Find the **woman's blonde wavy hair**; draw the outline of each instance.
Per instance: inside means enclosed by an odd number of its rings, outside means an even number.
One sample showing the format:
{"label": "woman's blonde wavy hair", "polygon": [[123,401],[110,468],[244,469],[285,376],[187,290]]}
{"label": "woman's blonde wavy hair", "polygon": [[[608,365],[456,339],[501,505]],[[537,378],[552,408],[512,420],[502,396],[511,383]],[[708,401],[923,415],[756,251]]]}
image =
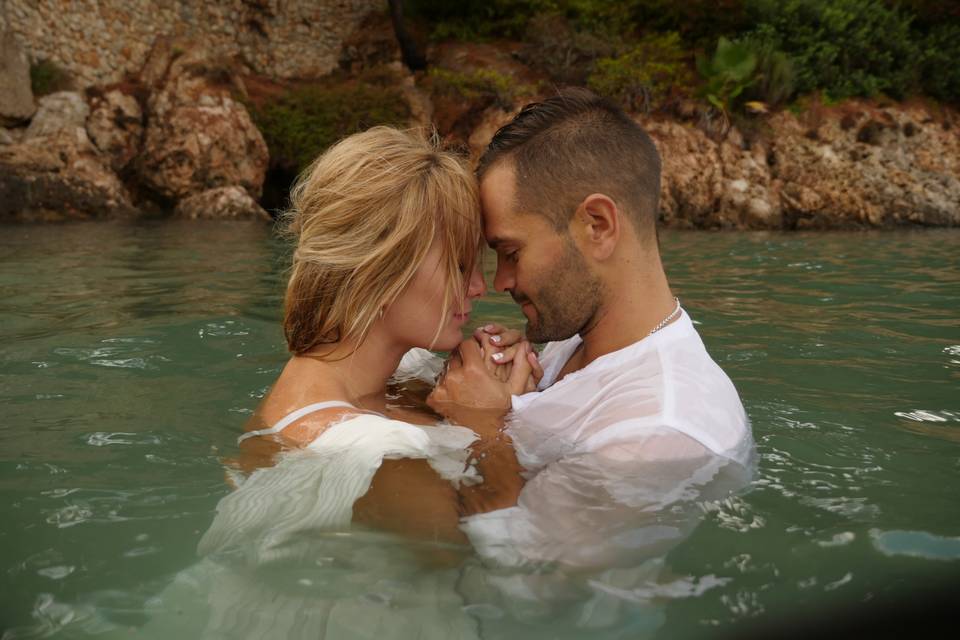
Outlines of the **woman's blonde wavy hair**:
{"label": "woman's blonde wavy hair", "polygon": [[[435,240],[440,244],[445,275],[442,323],[446,322],[454,303],[464,298],[469,278],[476,263],[482,239],[477,182],[465,160],[440,148],[435,134],[428,137],[424,132],[379,126],[345,138],[324,152],[300,177],[291,194],[291,209],[286,213],[287,231],[297,240],[285,300],[284,330],[289,350],[300,356],[321,345],[348,340],[363,341],[382,310],[396,300],[411,280]],[[443,323],[435,329],[434,343],[443,328]]]}

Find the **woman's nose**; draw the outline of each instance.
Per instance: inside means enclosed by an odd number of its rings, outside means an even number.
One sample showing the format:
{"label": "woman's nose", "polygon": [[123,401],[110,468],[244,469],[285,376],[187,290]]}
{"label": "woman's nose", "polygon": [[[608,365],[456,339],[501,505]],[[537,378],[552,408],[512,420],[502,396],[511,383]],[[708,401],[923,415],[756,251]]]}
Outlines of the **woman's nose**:
{"label": "woman's nose", "polygon": [[482,274],[479,267],[475,267],[472,272],[469,280],[467,293],[469,298],[477,298],[483,296],[486,292],[487,288]]}

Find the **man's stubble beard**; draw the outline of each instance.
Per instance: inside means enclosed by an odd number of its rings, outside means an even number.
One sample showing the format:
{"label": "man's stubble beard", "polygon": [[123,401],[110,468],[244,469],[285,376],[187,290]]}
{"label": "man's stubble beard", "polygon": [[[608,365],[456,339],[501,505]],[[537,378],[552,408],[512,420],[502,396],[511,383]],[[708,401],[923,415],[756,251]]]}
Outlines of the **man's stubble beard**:
{"label": "man's stubble beard", "polygon": [[585,260],[570,238],[565,238],[564,253],[548,274],[549,281],[528,298],[536,310],[536,324],[527,319],[526,338],[532,342],[541,343],[568,339],[588,327],[599,312],[603,297],[603,285],[599,278],[591,272]]}

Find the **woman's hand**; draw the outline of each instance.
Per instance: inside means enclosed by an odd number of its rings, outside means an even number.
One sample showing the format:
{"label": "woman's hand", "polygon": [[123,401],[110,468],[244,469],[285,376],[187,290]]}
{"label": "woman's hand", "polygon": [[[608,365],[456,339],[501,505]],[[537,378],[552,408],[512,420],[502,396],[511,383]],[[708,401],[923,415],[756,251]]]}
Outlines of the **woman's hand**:
{"label": "woman's hand", "polygon": [[479,422],[482,430],[487,427],[498,429],[512,405],[511,396],[534,391],[543,371],[530,344],[524,341],[516,345],[508,375],[503,380],[504,370],[491,359],[486,357],[480,344],[475,339],[471,338],[464,341],[448,361],[446,370],[427,399],[428,405],[442,415],[457,422],[474,427]]}
{"label": "woman's hand", "polygon": [[533,358],[528,360],[531,366],[530,380],[533,388],[528,390],[534,390],[542,377],[543,371],[530,344],[523,339],[522,335],[519,331],[506,328],[499,324],[491,323],[475,330],[474,337],[481,346],[483,355],[495,365],[494,371],[499,380],[506,382],[510,379],[515,359],[523,344],[527,345],[523,353],[523,358],[532,353]]}

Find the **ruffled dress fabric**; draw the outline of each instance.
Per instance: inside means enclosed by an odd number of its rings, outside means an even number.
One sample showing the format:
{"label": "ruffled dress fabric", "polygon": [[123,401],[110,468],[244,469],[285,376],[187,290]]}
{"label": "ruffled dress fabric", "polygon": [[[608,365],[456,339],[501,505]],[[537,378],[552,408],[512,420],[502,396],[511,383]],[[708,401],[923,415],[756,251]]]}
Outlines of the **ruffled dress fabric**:
{"label": "ruffled dress fabric", "polygon": [[351,525],[353,503],[365,494],[383,459],[424,458],[440,476],[456,485],[480,481],[475,469],[466,465],[469,445],[476,437],[470,429],[448,425],[424,427],[366,414],[333,425],[305,448],[282,454],[276,466],[255,471],[237,490],[220,500],[214,521],[197,548],[204,559],[178,575],[165,591],[151,602],[151,621],[134,635],[155,638],[187,637],[244,639],[305,638],[331,640],[373,638],[384,640],[417,638],[442,640],[477,637],[477,621],[466,613],[456,587],[460,569],[425,568],[422,554],[449,549],[453,545],[417,544],[405,539]]}

